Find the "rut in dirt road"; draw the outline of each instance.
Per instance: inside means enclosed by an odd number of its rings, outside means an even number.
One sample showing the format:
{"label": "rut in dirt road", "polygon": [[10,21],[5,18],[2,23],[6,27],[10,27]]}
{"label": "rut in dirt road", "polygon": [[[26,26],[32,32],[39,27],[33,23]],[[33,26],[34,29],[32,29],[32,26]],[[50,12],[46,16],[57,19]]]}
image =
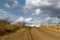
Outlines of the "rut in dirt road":
{"label": "rut in dirt road", "polygon": [[0,36],[0,40],[60,40],[60,33],[58,32],[53,32],[48,30],[36,28],[23,28],[19,30],[14,33],[8,34],[10,35]]}

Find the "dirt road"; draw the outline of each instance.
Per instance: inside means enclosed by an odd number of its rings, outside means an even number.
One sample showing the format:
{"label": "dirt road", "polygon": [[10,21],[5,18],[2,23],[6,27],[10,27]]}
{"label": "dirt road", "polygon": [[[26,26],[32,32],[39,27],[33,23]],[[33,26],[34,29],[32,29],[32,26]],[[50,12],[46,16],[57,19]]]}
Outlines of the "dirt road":
{"label": "dirt road", "polygon": [[59,32],[55,32],[43,29],[35,28],[30,28],[32,29],[27,28],[23,28],[19,30],[14,33],[8,34],[10,35],[0,36],[0,40],[60,40],[60,33]]}

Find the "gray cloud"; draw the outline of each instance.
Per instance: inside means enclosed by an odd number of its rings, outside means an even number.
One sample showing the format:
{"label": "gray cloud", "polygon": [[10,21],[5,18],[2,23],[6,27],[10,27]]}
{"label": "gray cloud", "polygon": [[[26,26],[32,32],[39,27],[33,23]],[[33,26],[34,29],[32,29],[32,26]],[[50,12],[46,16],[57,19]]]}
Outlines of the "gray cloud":
{"label": "gray cloud", "polygon": [[18,2],[17,0],[4,0],[5,6],[9,8],[15,8],[19,7]]}
{"label": "gray cloud", "polygon": [[43,12],[44,13],[45,13],[52,17],[56,17],[56,16],[60,15],[60,8],[57,8],[56,5],[51,5],[49,6],[41,6],[40,8]]}
{"label": "gray cloud", "polygon": [[23,6],[20,4],[19,4],[18,0],[4,0],[4,4],[6,8],[9,8],[16,11],[17,12],[23,12],[24,10]]}
{"label": "gray cloud", "polygon": [[[52,23],[53,22],[53,23],[57,23],[58,19],[57,16],[60,16],[60,0],[26,0],[26,8],[28,12],[29,10],[33,10],[33,12],[32,13],[37,12],[35,11],[36,9],[40,9],[42,11],[38,15],[35,15],[35,17],[37,16],[38,19],[41,18],[42,19],[42,25],[44,23],[46,24],[46,23]],[[48,17],[51,17],[52,18],[52,20],[51,19],[49,19],[46,21],[46,20]],[[57,21],[56,18],[57,18]],[[34,16],[34,15],[33,16]],[[55,19],[54,18],[55,18]]]}
{"label": "gray cloud", "polygon": [[[30,9],[35,9],[35,10],[39,8],[42,12],[42,14],[46,14],[50,16],[51,17],[55,17],[60,15],[60,0],[44,0],[40,2],[40,4],[37,2],[38,5],[36,7],[34,3],[32,7],[32,5],[33,4],[27,3],[31,5],[28,5],[32,8]],[[46,2],[46,4],[43,3]],[[37,0],[37,1],[38,1],[39,0]],[[49,5],[49,3],[50,3],[50,4]],[[47,6],[47,4],[48,4],[48,5]],[[28,7],[28,9],[29,9],[29,8]]]}

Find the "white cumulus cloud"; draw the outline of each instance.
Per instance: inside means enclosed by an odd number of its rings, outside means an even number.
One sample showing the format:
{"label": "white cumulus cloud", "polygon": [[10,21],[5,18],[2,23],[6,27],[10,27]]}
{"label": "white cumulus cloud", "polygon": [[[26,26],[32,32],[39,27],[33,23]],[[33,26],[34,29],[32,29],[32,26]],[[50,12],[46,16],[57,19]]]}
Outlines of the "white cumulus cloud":
{"label": "white cumulus cloud", "polygon": [[34,13],[32,14],[35,15],[39,15],[42,11],[40,9],[36,9]]}
{"label": "white cumulus cloud", "polygon": [[52,17],[54,18],[48,17],[47,17],[45,21],[46,21],[47,24],[58,24],[59,22],[58,18]]}
{"label": "white cumulus cloud", "polygon": [[20,17],[15,21],[17,22],[21,22],[26,21],[24,22],[29,22],[33,19],[31,18]]}
{"label": "white cumulus cloud", "polygon": [[24,22],[29,23],[25,25],[34,26],[39,26],[41,22],[40,20],[34,20],[31,18],[20,17],[15,21],[18,22]]}

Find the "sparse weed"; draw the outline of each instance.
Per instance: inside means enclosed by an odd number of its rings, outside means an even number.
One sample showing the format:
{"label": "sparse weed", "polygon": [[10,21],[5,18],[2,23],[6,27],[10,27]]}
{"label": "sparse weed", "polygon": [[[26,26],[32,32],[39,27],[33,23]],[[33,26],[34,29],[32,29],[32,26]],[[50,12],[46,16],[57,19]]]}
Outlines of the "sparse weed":
{"label": "sparse weed", "polygon": [[1,35],[5,35],[5,34],[14,32],[20,28],[20,26],[11,24],[12,20],[11,22],[8,18],[6,19],[0,19],[0,37]]}

